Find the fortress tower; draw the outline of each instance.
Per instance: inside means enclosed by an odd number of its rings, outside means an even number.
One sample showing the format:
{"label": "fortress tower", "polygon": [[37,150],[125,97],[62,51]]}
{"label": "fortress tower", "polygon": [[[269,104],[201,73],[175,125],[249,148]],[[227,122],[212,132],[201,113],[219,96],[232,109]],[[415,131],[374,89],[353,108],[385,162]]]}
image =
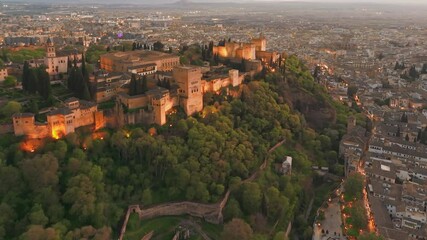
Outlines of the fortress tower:
{"label": "fortress tower", "polygon": [[159,95],[154,96],[152,99],[152,104],[154,111],[154,122],[159,125],[161,126],[165,124],[166,122],[166,103],[167,97],[159,94]]}
{"label": "fortress tower", "polygon": [[229,69],[229,78],[231,83],[233,87],[239,86],[242,83],[239,80],[239,71],[235,69],[231,69],[230,71]]}
{"label": "fortress tower", "polygon": [[203,110],[203,95],[201,87],[201,78],[202,76],[200,67],[188,67],[182,66],[174,68],[173,72],[173,76],[175,80],[179,87],[178,92],[180,99],[180,104],[184,109],[187,115],[191,115],[195,113]]}
{"label": "fortress tower", "polygon": [[253,38],[251,42],[255,45],[256,51],[266,51],[266,39],[261,33],[259,38]]}
{"label": "fortress tower", "polygon": [[52,40],[50,39],[52,38],[48,38],[46,44],[46,53],[48,58],[55,58],[56,56],[56,50]]}
{"label": "fortress tower", "polygon": [[17,113],[12,116],[15,133],[15,135],[18,136],[26,135],[31,132],[32,132],[33,127],[34,129],[35,121],[34,114],[30,113]]}

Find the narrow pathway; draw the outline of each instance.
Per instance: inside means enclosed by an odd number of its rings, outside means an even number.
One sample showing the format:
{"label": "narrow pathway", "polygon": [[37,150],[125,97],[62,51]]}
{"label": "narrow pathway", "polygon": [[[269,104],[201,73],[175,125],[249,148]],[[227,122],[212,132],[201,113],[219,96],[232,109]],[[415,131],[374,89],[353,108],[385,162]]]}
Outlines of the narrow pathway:
{"label": "narrow pathway", "polygon": [[[181,215],[189,215],[201,218],[213,223],[218,223],[222,222],[222,211],[226,204],[229,198],[230,190],[228,189],[222,200],[217,203],[211,204],[206,204],[184,201],[186,202],[170,203],[166,203],[156,206],[151,207],[147,209],[141,209],[139,205],[130,205],[126,213],[125,217],[120,233],[119,240],[123,240],[124,235],[126,231],[126,228],[130,213],[135,212],[139,214],[140,219],[148,219],[160,216]],[[272,152],[286,142],[286,140],[282,140],[269,149],[268,153],[263,162],[257,170],[249,177],[240,183],[250,182],[254,180],[267,168],[269,161],[269,157]]]}

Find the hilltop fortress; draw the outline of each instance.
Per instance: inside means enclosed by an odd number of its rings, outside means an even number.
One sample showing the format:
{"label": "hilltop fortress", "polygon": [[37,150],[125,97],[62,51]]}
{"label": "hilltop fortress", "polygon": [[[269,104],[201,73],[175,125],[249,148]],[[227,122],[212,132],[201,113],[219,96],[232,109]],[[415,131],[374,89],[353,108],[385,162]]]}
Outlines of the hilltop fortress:
{"label": "hilltop fortress", "polygon": [[[96,93],[95,98],[96,102],[115,101],[115,107],[107,110],[99,110],[96,103],[72,98],[64,101],[63,106],[47,113],[47,123],[36,123],[34,114],[28,113],[18,113],[13,116],[13,124],[15,136],[25,135],[31,138],[39,138],[52,137],[57,139],[75,131],[79,127],[91,127],[95,130],[105,127],[121,127],[128,124],[151,124],[164,125],[167,121],[167,115],[174,111],[175,107],[181,107],[187,116],[203,111],[203,97],[205,93],[210,92],[217,94],[224,91],[229,95],[235,95],[245,76],[256,73],[255,69],[241,73],[236,69],[231,69],[224,66],[213,67],[187,66],[179,65],[179,57],[171,54],[153,52],[143,50],[130,52],[110,53],[101,56],[101,66],[103,70],[102,77],[95,77]],[[260,64],[267,61],[273,61],[261,58],[255,59],[262,54],[266,54],[276,62],[278,53],[265,51],[266,43],[265,38],[253,39],[251,44],[238,46],[249,46],[252,50],[236,48],[237,43],[233,43],[233,48],[229,43],[226,47],[220,46],[214,47],[214,53],[227,51],[221,57],[231,56],[235,59],[244,59],[256,61]],[[148,89],[145,93],[131,96],[129,92],[129,83],[131,74],[142,77],[149,78],[150,83]],[[155,85],[159,81],[166,81],[170,84],[167,88]]]}
{"label": "hilltop fortress", "polygon": [[233,62],[241,62],[242,60],[246,60],[246,67],[250,69],[256,69],[256,67],[261,67],[261,63],[269,64],[272,62],[276,62],[279,58],[279,53],[272,51],[267,51],[267,39],[263,36],[261,34],[259,38],[253,38],[250,42],[246,43],[230,41],[224,41],[219,45],[213,47],[213,54],[218,56],[223,59],[227,59]]}

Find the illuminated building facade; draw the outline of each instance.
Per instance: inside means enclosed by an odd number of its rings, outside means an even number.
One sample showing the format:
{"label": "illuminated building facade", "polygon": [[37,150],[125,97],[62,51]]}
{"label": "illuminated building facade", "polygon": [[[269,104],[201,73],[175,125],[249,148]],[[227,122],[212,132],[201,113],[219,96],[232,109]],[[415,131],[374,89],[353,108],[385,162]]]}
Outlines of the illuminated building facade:
{"label": "illuminated building facade", "polygon": [[[100,63],[101,69],[102,69],[108,72],[131,72],[135,71],[144,70],[141,72],[158,71],[172,71],[174,67],[179,66],[180,62],[179,57],[175,55],[154,51],[140,50],[136,50],[138,51],[122,52],[108,53],[100,56]],[[151,64],[155,65],[154,70]]]}
{"label": "illuminated building facade", "polygon": [[30,138],[40,138],[51,137],[57,139],[74,132],[76,128],[87,126],[94,126],[95,130],[104,126],[104,120],[102,112],[98,112],[96,103],[86,101],[75,98],[71,98],[65,101],[65,106],[52,111],[47,114],[47,123],[38,123],[35,121],[34,114],[28,113],[20,113],[13,115],[13,120],[14,132],[16,136],[20,136],[24,135]]}

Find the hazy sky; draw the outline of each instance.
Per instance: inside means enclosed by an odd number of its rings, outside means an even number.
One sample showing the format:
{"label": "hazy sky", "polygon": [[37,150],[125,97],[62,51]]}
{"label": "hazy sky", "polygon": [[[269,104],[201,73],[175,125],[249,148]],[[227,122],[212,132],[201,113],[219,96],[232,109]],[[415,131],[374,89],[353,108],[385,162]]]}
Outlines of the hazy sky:
{"label": "hazy sky", "polygon": [[[420,4],[427,5],[427,0],[188,0],[191,2],[234,2],[239,3],[239,2],[243,3],[248,2],[324,2],[347,3],[359,3],[361,2],[366,3],[403,4]],[[155,4],[172,3],[180,0],[73,0],[72,2],[76,3],[80,2],[89,3],[119,3],[124,2],[128,3],[131,2],[134,4]],[[59,2],[70,2],[69,0],[0,0],[0,2],[54,2],[52,3]]]}
{"label": "hazy sky", "polygon": [[[259,1],[282,2],[343,2],[341,3],[350,2],[362,2],[360,1],[367,2],[389,3],[409,3],[407,2],[416,3],[423,3],[427,2],[427,0],[190,0],[188,1],[195,2],[213,2],[217,1],[226,2],[252,2],[256,1],[261,2]],[[135,3],[139,2],[140,3],[152,3],[157,2],[154,0],[134,0]],[[175,2],[179,0],[177,0],[160,0],[163,2]]]}
{"label": "hazy sky", "polygon": [[[358,2],[366,2],[387,3],[410,3],[408,2],[415,3],[426,3],[427,1],[427,0],[188,0],[191,2],[213,2],[217,1],[226,2],[259,2],[263,1],[268,2],[342,2],[340,3],[351,2],[353,3]],[[157,2],[154,0],[134,0],[135,3],[139,2],[140,3],[150,3]],[[162,0],[160,1],[167,2],[175,2],[179,0]]]}

